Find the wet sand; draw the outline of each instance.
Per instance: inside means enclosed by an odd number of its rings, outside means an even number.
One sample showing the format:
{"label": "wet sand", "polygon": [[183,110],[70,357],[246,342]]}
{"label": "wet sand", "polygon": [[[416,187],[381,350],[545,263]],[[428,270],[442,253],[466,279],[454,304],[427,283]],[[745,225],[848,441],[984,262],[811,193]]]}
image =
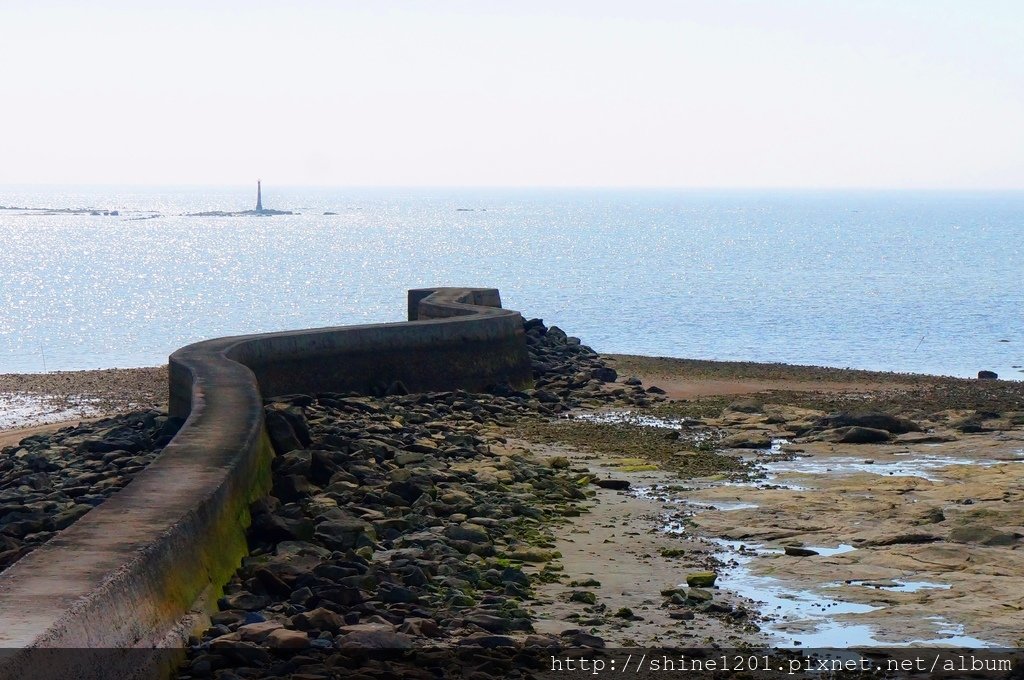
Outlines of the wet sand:
{"label": "wet sand", "polygon": [[[0,374],[0,430],[5,431],[32,427],[49,423],[75,422],[84,418],[93,418],[149,408],[166,409],[168,384],[166,366],[142,368],[55,372],[40,374]],[[8,432],[4,436],[5,441],[10,438]]]}

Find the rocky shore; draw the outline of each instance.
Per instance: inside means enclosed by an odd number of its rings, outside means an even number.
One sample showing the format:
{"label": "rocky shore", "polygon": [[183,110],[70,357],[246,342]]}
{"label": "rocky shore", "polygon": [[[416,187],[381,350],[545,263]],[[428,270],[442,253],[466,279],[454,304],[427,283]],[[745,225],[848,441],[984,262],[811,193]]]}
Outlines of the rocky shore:
{"label": "rocky shore", "polygon": [[21,439],[20,444],[0,449],[0,570],[4,569],[69,526],[130,482],[133,477],[155,459],[180,426],[180,422],[154,409],[62,428],[52,433],[34,435]]}
{"label": "rocky shore", "polygon": [[591,349],[554,327],[533,320],[525,322],[536,387],[522,392],[500,387],[491,394],[452,392],[378,397],[332,394],[282,396],[267,405],[267,424],[276,453],[272,495],[255,505],[249,537],[251,553],[225,591],[212,626],[192,648],[181,677],[277,677],[284,676],[327,677],[341,665],[352,663],[352,652],[434,646],[511,649],[560,646],[603,646],[603,641],[580,627],[555,636],[535,633],[528,605],[534,585],[559,579],[555,534],[571,517],[578,517],[596,479],[582,470],[570,470],[565,458],[543,459],[508,441],[507,431],[514,423],[547,418],[587,405],[649,406],[655,397],[638,384],[608,387],[618,378]]}
{"label": "rocky shore", "polygon": [[[532,319],[525,324],[536,386],[524,392],[501,386],[484,395],[459,391],[410,395],[397,383],[386,397],[331,393],[280,396],[266,403],[267,426],[276,452],[271,495],[253,505],[248,556],[224,590],[210,628],[192,641],[180,678],[361,677],[424,676],[452,668],[453,655],[470,655],[457,671],[467,677],[514,676],[538,649],[682,646],[742,648],[780,642],[871,644],[904,642],[1017,644],[1014,614],[1024,605],[1017,587],[1024,527],[1019,490],[1024,483],[1024,386],[1020,383],[751,364],[600,355],[560,330]],[[2,451],[0,527],[7,565],[118,489],[156,455],[178,426],[154,409],[38,436]],[[101,372],[111,397],[127,379],[132,400],[163,399],[156,368],[144,374]],[[19,384],[44,394],[56,373]],[[809,607],[786,610],[791,596]]]}

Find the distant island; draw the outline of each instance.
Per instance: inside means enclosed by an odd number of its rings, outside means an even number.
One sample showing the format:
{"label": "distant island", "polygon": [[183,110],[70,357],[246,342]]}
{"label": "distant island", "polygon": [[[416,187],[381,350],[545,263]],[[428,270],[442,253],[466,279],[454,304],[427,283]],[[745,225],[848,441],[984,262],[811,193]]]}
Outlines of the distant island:
{"label": "distant island", "polygon": [[186,216],[203,217],[247,216],[294,215],[292,211],[269,209],[264,208],[262,204],[261,180],[257,181],[257,200],[255,209],[242,211],[210,211],[195,213],[190,213]]}

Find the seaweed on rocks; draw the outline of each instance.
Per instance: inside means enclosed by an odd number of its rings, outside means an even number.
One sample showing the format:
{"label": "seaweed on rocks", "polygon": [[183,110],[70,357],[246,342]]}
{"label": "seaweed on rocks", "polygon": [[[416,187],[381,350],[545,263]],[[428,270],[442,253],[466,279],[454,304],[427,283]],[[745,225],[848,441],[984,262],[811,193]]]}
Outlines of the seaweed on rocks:
{"label": "seaweed on rocks", "polygon": [[[394,672],[395,659],[353,659],[372,650],[444,649],[518,649],[568,644],[601,646],[601,639],[576,630],[564,638],[534,634],[528,605],[534,584],[555,578],[554,530],[580,511],[579,504],[588,498],[587,475],[539,460],[505,440],[505,427],[524,420],[541,420],[586,405],[650,403],[643,391],[607,389],[617,376],[592,349],[535,318],[524,323],[535,385],[522,391],[500,384],[483,393],[460,391],[372,396],[348,393],[279,396],[266,404],[266,422],[274,450],[272,494],[254,504],[248,536],[250,553],[225,589],[209,628],[192,645],[179,677],[278,677],[297,674],[327,677],[358,666],[371,677]],[[402,673],[425,672],[422,658]],[[472,675],[473,664],[459,666]]]}
{"label": "seaweed on rocks", "polygon": [[266,406],[274,450],[272,494],[252,506],[253,521],[248,534],[250,553],[224,592],[211,626],[195,644],[181,677],[209,677],[220,669],[244,667],[249,678],[310,671],[344,649],[401,649],[423,644],[487,638],[487,644],[517,644],[512,637],[532,634],[532,623],[526,608],[534,579],[523,566],[554,560],[552,528],[587,495],[576,474],[554,468],[507,444],[497,425],[529,411],[530,398],[454,392],[370,397],[332,393],[290,396]]}

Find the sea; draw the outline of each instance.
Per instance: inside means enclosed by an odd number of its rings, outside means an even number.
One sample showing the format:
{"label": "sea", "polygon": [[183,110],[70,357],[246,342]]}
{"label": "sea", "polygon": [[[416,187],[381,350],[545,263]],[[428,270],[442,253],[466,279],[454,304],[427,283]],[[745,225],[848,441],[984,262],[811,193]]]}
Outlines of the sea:
{"label": "sea", "polygon": [[0,187],[0,374],[159,365],[177,348],[205,338],[270,331],[404,320],[407,289],[432,286],[482,286],[500,288],[504,306],[558,326],[601,352],[814,365],[960,376],[991,369],[1003,378],[1024,379],[1024,192],[789,191],[593,189],[303,188],[263,184],[263,207],[295,212],[291,215],[200,216],[195,213],[245,211],[255,206],[255,183],[250,187]]}

